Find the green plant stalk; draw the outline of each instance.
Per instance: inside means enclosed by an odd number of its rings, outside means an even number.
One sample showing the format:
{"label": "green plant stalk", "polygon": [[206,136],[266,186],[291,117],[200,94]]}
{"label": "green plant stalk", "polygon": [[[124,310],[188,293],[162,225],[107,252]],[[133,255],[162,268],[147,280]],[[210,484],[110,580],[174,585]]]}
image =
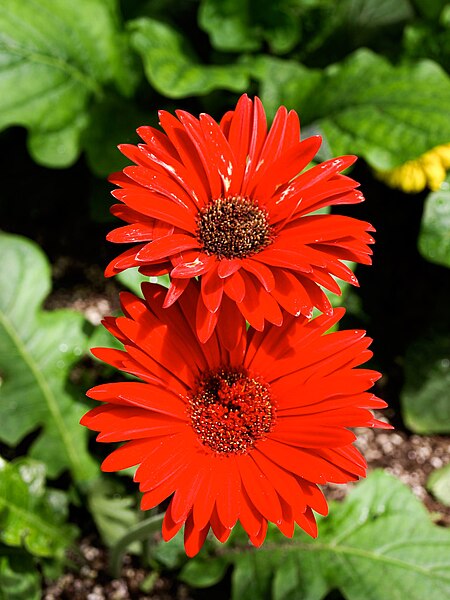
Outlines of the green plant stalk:
{"label": "green plant stalk", "polygon": [[150,517],[142,521],[133,527],[121,538],[117,542],[111,549],[110,562],[110,571],[114,577],[119,577],[123,556],[128,546],[137,541],[142,541],[147,539],[154,533],[160,529],[164,514],[162,513]]}

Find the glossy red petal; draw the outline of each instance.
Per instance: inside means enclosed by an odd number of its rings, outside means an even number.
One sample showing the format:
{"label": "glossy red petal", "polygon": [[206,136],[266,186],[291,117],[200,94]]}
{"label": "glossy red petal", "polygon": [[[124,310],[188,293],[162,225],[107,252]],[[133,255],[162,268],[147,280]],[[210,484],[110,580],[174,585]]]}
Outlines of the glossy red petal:
{"label": "glossy red petal", "polygon": [[312,510],[308,508],[304,513],[296,511],[294,517],[297,524],[307,533],[312,537],[316,538],[318,534],[317,524]]}
{"label": "glossy red petal", "polygon": [[219,541],[223,543],[226,542],[229,537],[231,532],[231,528],[226,527],[221,521],[219,517],[217,512],[217,508],[215,507],[212,513],[210,522],[211,528],[213,533]]}
{"label": "glossy red petal", "polygon": [[300,276],[294,274],[287,270],[279,268],[272,268],[275,279],[275,287],[271,293],[275,300],[286,310],[291,314],[295,316],[302,314],[309,318],[312,314],[314,303],[307,291],[302,283]]}
{"label": "glossy red petal", "polygon": [[169,289],[165,298],[164,304],[164,308],[168,308],[174,304],[178,300],[181,295],[186,289],[189,284],[190,280],[172,277]]}
{"label": "glossy red petal", "polygon": [[196,326],[197,334],[199,339],[202,343],[206,343],[210,338],[216,326],[219,316],[217,312],[213,312],[209,311],[204,302],[201,296],[197,300],[196,322]]}
{"label": "glossy red petal", "polygon": [[[267,534],[268,524],[267,520],[263,520],[261,524],[261,527],[257,534],[253,536],[249,536],[251,543],[256,547],[260,547],[263,543]],[[280,519],[279,523],[281,523],[283,519]]]}
{"label": "glossy red petal", "polygon": [[255,507],[244,487],[241,489],[241,497],[240,514],[239,519],[242,526],[250,538],[250,539],[255,537],[261,529],[265,520],[261,513]]}
{"label": "glossy red petal", "polygon": [[194,248],[199,248],[199,243],[196,238],[182,234],[173,234],[155,240],[144,246],[136,255],[136,260],[140,263],[149,261],[150,263],[172,255],[182,251]]}
{"label": "glossy red petal", "polygon": [[216,461],[216,471],[215,475],[221,482],[221,490],[216,499],[216,508],[218,517],[223,526],[230,529],[234,526],[238,518],[240,512],[241,496],[241,478],[235,457],[231,457],[223,461]]}
{"label": "glossy red petal", "polygon": [[200,550],[204,543],[209,530],[209,525],[204,528],[205,529],[200,530],[195,527],[192,516],[187,519],[185,526],[184,535],[184,541],[185,549],[187,556],[192,557],[196,555]]}
{"label": "glossy red petal", "polygon": [[139,250],[144,247],[145,243],[140,245],[136,246],[128,249],[117,257],[112,260],[108,265],[105,270],[105,277],[111,277],[115,275],[128,268],[132,268],[140,265],[136,259],[136,255]]}
{"label": "glossy red petal", "polygon": [[260,262],[249,259],[245,259],[242,263],[243,268],[250,273],[255,276],[264,287],[267,292],[271,292],[275,287],[275,278],[273,273],[271,269],[266,265]]}
{"label": "glossy red petal", "polygon": [[354,476],[350,472],[343,468],[330,462],[326,459],[317,454],[311,449],[306,450],[288,445],[278,441],[270,439],[266,439],[264,443],[259,446],[259,451],[266,455],[270,459],[277,462],[287,470],[311,482],[323,484],[327,482],[338,483],[344,483],[358,478]]}
{"label": "glossy red petal", "polygon": [[242,195],[246,195],[248,185],[251,184],[253,176],[259,164],[261,151],[266,140],[267,124],[265,113],[261,101],[256,96],[254,100],[250,140],[249,138],[248,148],[245,148],[246,152],[245,170],[241,190]]}
{"label": "glossy red petal", "polygon": [[217,325],[217,335],[222,345],[230,352],[238,348],[239,343],[242,342],[245,346],[245,332],[245,320],[242,315],[236,312],[235,305],[225,297],[222,302],[220,312],[219,319]]}
{"label": "glossy red petal", "polygon": [[220,278],[227,278],[234,273],[240,269],[242,265],[242,261],[238,259],[222,259],[218,264],[218,274]]}
{"label": "glossy red petal", "polygon": [[196,200],[199,205],[203,205],[209,200],[208,195],[208,190],[209,186],[205,171],[196,153],[195,148],[181,123],[172,115],[165,111],[160,111],[159,114],[160,123],[176,148],[181,160],[187,169],[193,190],[196,190]]}
{"label": "glossy red petal", "polygon": [[197,499],[193,506],[192,512],[194,524],[198,530],[202,530],[209,524],[217,495],[220,487],[220,482],[216,476],[215,466],[215,462],[214,458],[211,458],[207,466],[204,467],[203,476],[198,492]]}
{"label": "glossy red petal", "polygon": [[282,143],[285,131],[287,118],[287,109],[282,105],[278,110],[275,116],[271,127],[265,140],[259,156],[258,161],[254,166],[251,181],[244,187],[243,192],[246,194],[251,194],[264,175],[273,164],[282,152]]}
{"label": "glossy red petal", "polygon": [[[181,204],[150,190],[143,189],[137,190],[133,187],[115,191],[114,196],[119,199],[132,209],[148,217],[160,219],[190,232],[194,232],[196,228],[193,212]],[[128,167],[128,172],[137,178],[138,174],[144,179],[149,176],[141,167]]]}
{"label": "glossy red petal", "polygon": [[298,482],[298,478],[284,469],[279,465],[271,460],[256,449],[252,455],[254,460],[262,472],[266,475],[277,490],[278,494],[288,503],[297,505],[301,511],[302,508],[305,511],[307,504],[302,496],[303,491]]}
{"label": "glossy red petal", "polygon": [[250,138],[252,130],[252,120],[253,106],[252,102],[247,95],[242,95],[237,104],[235,111],[228,113],[228,124],[225,129],[222,121],[221,126],[228,140],[231,149],[235,158],[234,165],[234,172],[229,193],[233,195],[240,192],[248,154],[249,150]]}
{"label": "glossy red petal", "polygon": [[215,313],[220,307],[224,289],[224,282],[218,277],[217,270],[217,266],[215,265],[202,277],[201,284],[201,292],[203,301],[207,309],[211,312]]}
{"label": "glossy red petal", "polygon": [[122,382],[120,383],[109,383],[96,386],[92,388],[87,392],[87,396],[96,400],[124,406],[136,407],[178,418],[185,419],[185,402],[176,394],[171,391],[156,385],[140,383],[141,382]]}
{"label": "glossy red petal", "polygon": [[140,464],[135,473],[134,480],[140,483],[139,489],[143,492],[150,491],[160,485],[174,473],[182,474],[189,467],[186,463],[186,451],[192,452],[194,444],[192,433],[185,429],[184,431],[160,437],[155,442]]}
{"label": "glossy red petal", "polygon": [[200,115],[200,125],[203,135],[208,153],[208,161],[213,163],[222,181],[222,195],[227,196],[230,192],[231,185],[232,181],[235,176],[234,171],[234,165],[235,159],[228,142],[225,137],[218,124],[208,115],[204,113]]}
{"label": "glossy red petal", "polygon": [[282,512],[277,493],[273,485],[257,465],[251,455],[244,454],[237,457],[237,463],[241,477],[242,483],[247,493],[249,498],[259,512],[269,521],[276,522],[282,519]]}
{"label": "glossy red petal", "polygon": [[216,164],[209,159],[209,154],[210,150],[205,140],[200,122],[186,111],[177,110],[176,113],[186,132],[195,147],[198,156],[205,171],[209,186],[209,197],[214,199],[220,197],[221,193],[221,179]]}
{"label": "glossy red petal", "polygon": [[178,477],[177,484],[177,488],[171,502],[171,512],[172,518],[176,523],[184,522],[191,511],[192,507],[196,500],[202,484],[203,476],[203,470],[206,460],[199,460],[200,457],[197,457],[197,461],[195,461],[191,468],[186,468],[182,475]]}
{"label": "glossy red petal", "polygon": [[[181,519],[180,521],[175,521],[172,516],[172,510],[173,500],[172,500],[166,510],[163,521],[161,533],[164,541],[169,541],[179,532],[182,527],[184,523]],[[143,501],[146,499],[147,494],[144,494]]]}
{"label": "glossy red petal", "polygon": [[116,243],[144,242],[153,239],[154,233],[154,229],[153,225],[139,224],[132,224],[114,230],[107,235],[107,240]]}
{"label": "glossy red petal", "polygon": [[321,144],[321,136],[313,136],[297,144],[279,157],[270,167],[254,188],[253,193],[256,198],[263,201],[269,199],[275,192],[279,185],[288,182],[302,171],[310,162],[316,154]]}
{"label": "glossy red petal", "polygon": [[236,272],[226,278],[224,282],[224,291],[229,298],[238,304],[241,303],[245,295],[245,281],[240,272],[236,270]]}
{"label": "glossy red petal", "polygon": [[102,463],[101,467],[102,471],[107,472],[117,471],[131,467],[141,463],[155,446],[155,441],[151,439],[144,439],[140,440],[134,440],[126,443],[109,454]]}
{"label": "glossy red petal", "polygon": [[199,276],[209,271],[216,261],[216,256],[209,256],[198,251],[193,257],[181,262],[174,267],[171,272],[171,277],[178,278],[189,278]]}

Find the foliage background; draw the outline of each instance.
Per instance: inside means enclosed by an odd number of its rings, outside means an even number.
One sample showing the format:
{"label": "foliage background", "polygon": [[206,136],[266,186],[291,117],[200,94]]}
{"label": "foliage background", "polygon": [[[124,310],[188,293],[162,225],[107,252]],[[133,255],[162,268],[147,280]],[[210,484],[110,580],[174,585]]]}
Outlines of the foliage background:
{"label": "foliage background", "polygon": [[[444,436],[450,433],[450,320],[448,307],[450,254],[450,193],[443,166],[437,159],[420,167],[443,182],[438,190],[409,194],[387,187],[375,174],[395,168],[450,141],[450,6],[441,0],[128,0],[0,0],[0,140],[2,183],[0,214],[0,452],[0,598],[40,598],[43,584],[76,567],[67,557],[83,536],[94,534],[118,558],[125,546],[124,533],[141,528],[137,494],[129,476],[100,476],[99,463],[105,450],[92,443],[77,422],[88,406],[83,392],[90,386],[115,374],[89,358],[88,346],[111,343],[97,326],[99,313],[117,309],[116,294],[121,285],[136,286],[136,276],[105,283],[101,272],[114,252],[103,239],[112,224],[106,175],[126,164],[115,145],[137,142],[136,126],[157,123],[157,109],[207,112],[218,118],[233,106],[242,92],[261,96],[270,118],[281,103],[300,112],[304,137],[320,132],[324,137],[319,159],[352,152],[362,157],[351,175],[361,181],[366,203],[344,209],[346,213],[372,222],[378,231],[374,267],[357,270],[361,290],[346,290],[347,326],[363,325],[374,339],[375,367],[384,373],[379,392],[390,404],[389,418],[401,432]],[[237,530],[227,547],[209,544],[196,560],[185,561],[178,538],[171,544],[135,544],[129,547],[151,575],[135,598],[151,591],[157,573],[168,573],[195,588],[214,586],[215,592],[242,599],[400,598],[441,600],[450,596],[450,534],[436,525],[408,488],[383,472],[374,472],[341,503],[334,503],[315,543],[298,531],[292,544],[271,531],[264,550],[251,551]],[[442,505],[450,505],[450,471],[445,467],[434,472],[428,485]]]}

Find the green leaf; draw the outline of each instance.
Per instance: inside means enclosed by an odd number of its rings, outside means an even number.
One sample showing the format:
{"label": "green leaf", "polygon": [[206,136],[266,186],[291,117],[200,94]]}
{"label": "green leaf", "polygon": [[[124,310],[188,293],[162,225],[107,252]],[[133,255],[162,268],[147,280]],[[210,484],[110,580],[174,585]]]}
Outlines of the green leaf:
{"label": "green leaf", "polygon": [[76,527],[66,524],[67,514],[67,501],[65,495],[60,490],[46,490],[44,486],[45,476],[45,466],[30,459],[26,459],[9,463],[0,458],[0,485],[2,492],[0,499],[0,540],[10,546],[23,547],[33,555],[41,557],[50,557],[62,560],[66,549],[73,541],[77,533]]}
{"label": "green leaf", "polygon": [[345,19],[347,26],[352,28],[356,34],[362,37],[366,36],[366,30],[371,30],[384,28],[390,25],[403,22],[415,16],[410,3],[408,0],[396,0],[393,4],[392,0],[345,0],[339,3],[338,9],[343,19]]}
{"label": "green leaf", "polygon": [[184,545],[183,533],[179,532],[174,538],[167,542],[162,542],[155,547],[151,549],[151,554],[150,559],[155,559],[165,567],[172,570],[178,568],[183,565],[188,561],[185,550]]}
{"label": "green leaf", "polygon": [[227,559],[215,559],[211,564],[210,564],[208,559],[187,562],[180,573],[179,578],[182,581],[197,588],[205,588],[213,586],[222,580],[229,565]]}
{"label": "green leaf", "polygon": [[279,564],[279,558],[274,564],[268,555],[263,557],[258,558],[251,552],[249,553],[243,553],[236,562],[232,577],[232,600],[247,600],[271,598],[271,582],[273,575],[274,566]]}
{"label": "green leaf", "polygon": [[311,106],[313,115],[320,118],[320,126],[335,154],[355,153],[363,157],[374,167],[380,169],[391,169],[419,156],[434,147],[450,140],[450,124],[446,108],[450,101],[450,78],[435,62],[425,60],[413,65],[394,67],[382,58],[365,50],[360,50],[339,66],[329,68],[320,87],[321,93],[315,97],[317,104]]}
{"label": "green leaf", "polygon": [[450,464],[448,464],[443,467],[434,471],[427,480],[427,488],[435,497],[439,501],[446,506],[450,506]]}
{"label": "green leaf", "polygon": [[300,598],[303,600],[314,600],[324,598],[329,588],[325,576],[325,574],[317,571],[315,558],[313,553],[306,556],[299,557],[296,553],[291,553],[281,560],[273,578],[272,586],[273,596],[273,600],[296,600]]}
{"label": "green leaf", "polygon": [[88,122],[87,115],[91,98],[102,96],[103,85],[114,84],[123,93],[131,93],[135,84],[135,77],[123,34],[119,30],[116,0],[79,0],[75,3],[58,0],[40,0],[38,4],[33,0],[2,0],[2,8],[0,12],[0,130],[11,125],[22,125],[29,129],[29,149],[34,159],[41,164],[54,167],[68,166],[76,160],[80,150],[80,137]]}
{"label": "green leaf", "polygon": [[41,310],[42,302],[50,290],[50,268],[46,258],[35,244],[23,238],[5,233],[0,233],[0,254],[2,258],[2,268],[0,272],[0,420],[2,424],[0,431],[0,439],[10,445],[15,446],[27,435],[40,427],[40,432],[31,446],[30,455],[46,463],[49,477],[55,477],[68,467],[77,481],[87,480],[97,473],[97,468],[86,448],[86,430],[79,425],[79,420],[85,411],[84,406],[75,401],[67,386],[67,379],[70,368],[87,350],[87,332],[89,325],[81,314],[66,310],[61,310],[50,312]]}
{"label": "green leaf", "polygon": [[287,60],[266,56],[260,56],[253,60],[249,66],[254,76],[261,81],[260,94],[264,103],[265,109],[269,117],[273,118],[277,109],[283,104],[290,108],[297,108],[303,124],[303,107],[310,97],[315,91],[322,78],[321,70],[309,69],[293,60]]}
{"label": "green leaf", "polygon": [[447,4],[447,0],[413,0],[413,2],[416,7],[423,16],[429,19],[437,19],[441,12]]}
{"label": "green leaf", "polygon": [[[298,81],[293,81],[286,77],[280,82],[276,101],[299,111],[303,124],[314,123],[323,133],[334,155],[354,153],[365,158],[371,166],[382,170],[391,169],[419,156],[437,145],[447,143],[450,138],[450,122],[447,108],[450,102],[450,78],[435,62],[425,60],[412,65],[393,66],[383,58],[365,49],[361,49],[350,56],[343,62],[327,68],[320,79],[316,75],[298,71]],[[266,93],[261,95],[264,102],[271,85],[267,79],[264,83]],[[302,88],[302,77],[306,79],[307,95]],[[316,84],[311,90],[311,81]],[[287,64],[286,69],[293,67]]]}
{"label": "green leaf", "polygon": [[[404,52],[409,59],[416,60],[419,58],[429,58],[439,63],[448,72],[450,69],[450,45],[449,24],[424,22],[420,21],[411,24],[406,27],[403,36],[403,40]],[[450,18],[450,4],[447,13]]]}
{"label": "green leaf", "polygon": [[179,576],[180,580],[194,587],[199,588],[211,587],[222,580],[228,567],[228,561],[225,559],[216,559],[212,561],[205,559],[186,563]]}
{"label": "green leaf", "polygon": [[[130,496],[123,495],[123,487],[114,483],[108,479],[101,479],[92,486],[91,492],[88,496],[88,506],[105,545],[109,547],[114,546],[116,542],[126,534],[131,527],[137,524],[138,520],[138,513],[135,507],[135,499]],[[137,548],[130,547],[129,551],[138,551]]]}
{"label": "green leaf", "polygon": [[90,124],[83,137],[83,145],[86,151],[87,162],[92,172],[102,178],[115,171],[121,170],[131,162],[117,149],[118,144],[137,143],[138,137],[135,131],[140,125],[156,125],[156,122],[150,122],[149,116],[137,108],[135,103],[111,94],[95,105],[91,111]]}
{"label": "green leaf", "polygon": [[450,183],[448,179],[443,185],[443,189],[429,194],[425,202],[418,242],[418,246],[419,250],[424,257],[431,262],[445,266],[450,268]]}
{"label": "green leaf", "polygon": [[[433,590],[433,598],[447,598],[450,593],[450,531],[433,525],[425,508],[408,487],[383,471],[375,471],[365,481],[358,484],[343,503],[332,503],[329,518],[319,520],[319,539],[313,540],[298,530],[292,540],[285,538],[274,527],[270,528],[268,538],[260,549],[243,548],[240,552],[234,547],[224,546],[220,552],[220,562],[225,558],[234,565],[232,599],[238,600],[274,598],[274,600],[322,600],[330,590],[339,589],[347,600],[360,600],[365,597],[374,600],[422,600],[429,597],[429,590]],[[212,557],[204,569],[211,568]]]}
{"label": "green leaf", "polygon": [[[260,49],[264,41],[267,41],[272,51],[276,53],[284,53],[290,51],[299,40],[301,31],[300,24],[300,13],[303,4],[302,0],[283,0],[276,2],[269,0],[261,0],[257,2],[250,0],[202,0],[199,12],[199,26],[209,34],[212,44],[216,49],[227,52],[235,52],[254,51]],[[315,3],[308,1],[308,6]]]}
{"label": "green leaf", "polygon": [[170,98],[179,98],[194,95],[203,95],[217,89],[225,89],[237,92],[242,92],[249,86],[249,80],[246,68],[241,65],[201,65],[185,38],[177,31],[167,24],[145,17],[128,22],[132,47],[140,54],[143,61],[146,75],[152,86],[160,93]]}
{"label": "green leaf", "polygon": [[432,335],[418,339],[409,346],[405,355],[405,382],[401,394],[402,411],[405,422],[410,429],[420,434],[433,433],[450,433],[450,405],[448,393],[450,382],[450,340],[447,335],[436,333]]}
{"label": "green leaf", "polygon": [[33,564],[31,557],[24,553],[10,556],[1,556],[2,552],[0,547],[0,600],[39,600],[41,597],[41,580],[39,572]]}

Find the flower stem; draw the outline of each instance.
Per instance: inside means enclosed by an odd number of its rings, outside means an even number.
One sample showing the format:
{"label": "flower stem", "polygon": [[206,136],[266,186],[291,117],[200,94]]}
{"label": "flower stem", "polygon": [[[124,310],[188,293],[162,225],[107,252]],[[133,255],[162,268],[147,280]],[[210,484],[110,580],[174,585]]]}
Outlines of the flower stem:
{"label": "flower stem", "polygon": [[111,550],[110,559],[110,570],[114,577],[119,577],[121,569],[123,555],[130,544],[134,542],[144,540],[160,529],[164,514],[156,514],[142,521],[130,528],[130,530],[115,543]]}

